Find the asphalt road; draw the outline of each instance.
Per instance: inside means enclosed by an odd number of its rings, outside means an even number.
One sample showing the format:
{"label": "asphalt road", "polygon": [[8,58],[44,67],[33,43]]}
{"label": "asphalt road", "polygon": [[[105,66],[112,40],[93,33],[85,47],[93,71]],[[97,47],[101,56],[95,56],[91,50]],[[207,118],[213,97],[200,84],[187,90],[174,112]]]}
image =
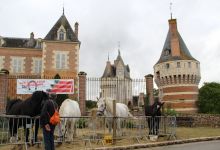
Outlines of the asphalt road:
{"label": "asphalt road", "polygon": [[173,145],[158,147],[147,148],[139,149],[137,150],[220,150],[220,140],[216,140],[218,141],[211,141],[201,142],[191,143],[183,144]]}

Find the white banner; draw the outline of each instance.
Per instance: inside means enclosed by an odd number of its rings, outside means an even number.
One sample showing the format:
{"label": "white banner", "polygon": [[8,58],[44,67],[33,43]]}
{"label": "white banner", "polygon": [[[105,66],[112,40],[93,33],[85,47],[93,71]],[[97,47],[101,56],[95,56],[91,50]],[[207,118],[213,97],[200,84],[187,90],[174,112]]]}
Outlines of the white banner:
{"label": "white banner", "polygon": [[17,94],[31,94],[35,91],[40,91],[38,90],[44,91],[49,93],[64,94],[73,94],[74,92],[74,80],[72,79],[17,79]]}

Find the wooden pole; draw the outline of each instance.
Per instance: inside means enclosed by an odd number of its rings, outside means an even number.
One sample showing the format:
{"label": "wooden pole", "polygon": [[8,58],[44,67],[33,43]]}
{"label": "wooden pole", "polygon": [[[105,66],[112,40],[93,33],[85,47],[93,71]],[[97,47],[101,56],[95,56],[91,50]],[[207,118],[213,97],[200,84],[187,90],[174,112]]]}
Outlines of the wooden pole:
{"label": "wooden pole", "polygon": [[116,115],[116,100],[113,100],[113,139],[112,144],[115,145],[116,143],[116,118],[117,120]]}

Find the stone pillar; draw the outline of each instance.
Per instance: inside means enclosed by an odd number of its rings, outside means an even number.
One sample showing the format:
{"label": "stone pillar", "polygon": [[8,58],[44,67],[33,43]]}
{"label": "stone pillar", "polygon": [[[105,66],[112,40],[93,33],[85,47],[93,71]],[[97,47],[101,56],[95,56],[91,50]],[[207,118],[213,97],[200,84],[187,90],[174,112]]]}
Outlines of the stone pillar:
{"label": "stone pillar", "polygon": [[86,115],[86,75],[88,75],[84,72],[79,72],[78,77],[79,75],[79,91],[78,89],[79,95],[79,105],[81,112],[82,115]]}
{"label": "stone pillar", "polygon": [[0,73],[0,114],[5,114],[6,112],[7,94],[9,92],[7,91],[8,89],[8,72],[3,70],[1,70]]}
{"label": "stone pillar", "polygon": [[151,74],[149,74],[145,76],[146,84],[146,92],[149,99],[149,105],[152,105],[154,103],[153,88],[153,75]]}

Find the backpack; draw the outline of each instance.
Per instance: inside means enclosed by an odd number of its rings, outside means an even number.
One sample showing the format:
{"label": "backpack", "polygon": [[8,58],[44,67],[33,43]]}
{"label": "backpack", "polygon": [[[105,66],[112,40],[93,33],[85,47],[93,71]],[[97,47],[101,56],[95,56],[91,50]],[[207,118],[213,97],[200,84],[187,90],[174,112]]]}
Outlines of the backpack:
{"label": "backpack", "polygon": [[56,125],[60,123],[60,117],[59,113],[57,109],[56,110],[54,104],[52,101],[54,109],[55,110],[53,115],[51,117],[48,112],[48,114],[50,118],[50,122],[52,125]]}

